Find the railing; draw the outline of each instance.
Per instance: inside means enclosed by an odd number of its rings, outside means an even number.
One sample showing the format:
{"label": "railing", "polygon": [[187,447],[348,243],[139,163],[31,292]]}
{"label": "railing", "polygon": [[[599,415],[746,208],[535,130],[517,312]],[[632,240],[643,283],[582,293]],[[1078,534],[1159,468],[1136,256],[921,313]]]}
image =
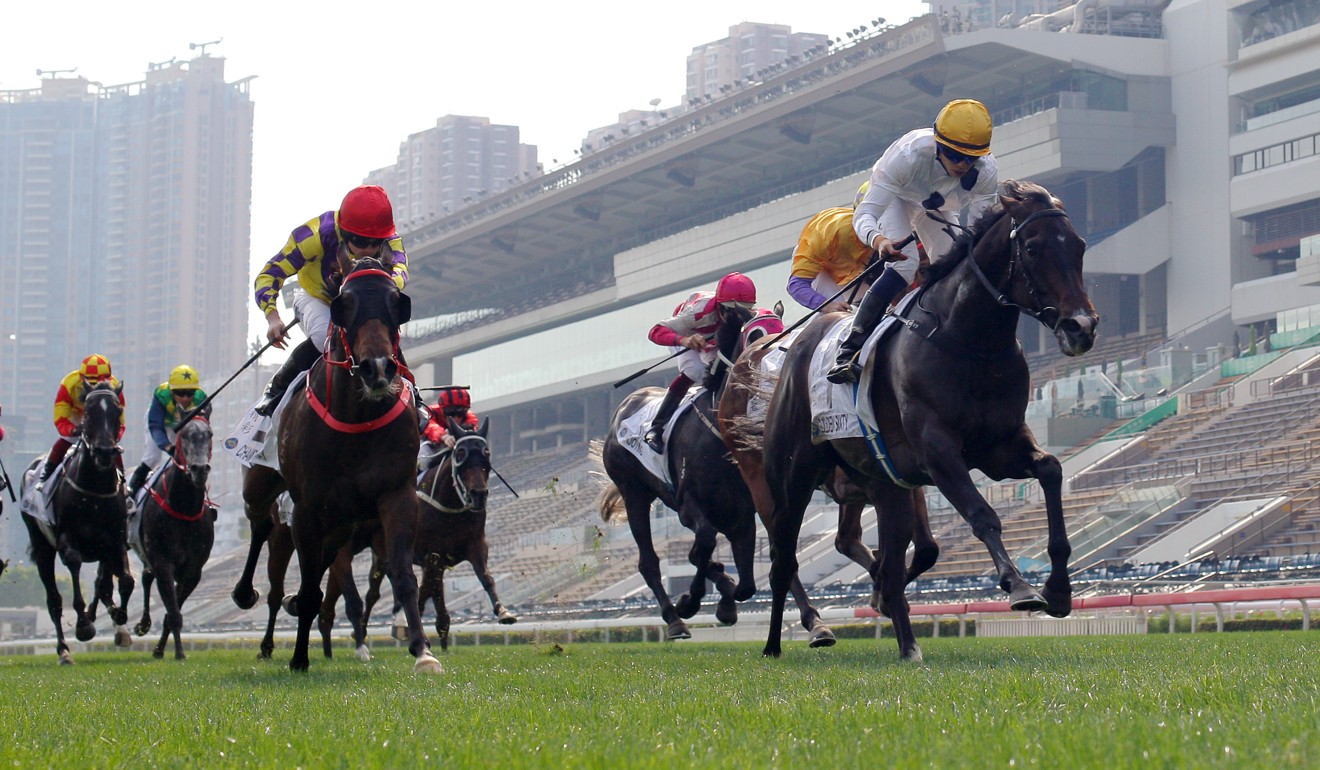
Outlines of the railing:
{"label": "railing", "polygon": [[1277,467],[1282,465],[1303,470],[1315,463],[1320,453],[1309,441],[1267,448],[1257,448],[1185,458],[1159,460],[1130,466],[1092,471],[1074,477],[1071,484],[1073,490],[1093,489],[1129,482],[1135,479],[1145,480],[1182,478],[1204,474],[1225,474],[1263,467]]}
{"label": "railing", "polygon": [[1158,406],[1149,410],[1144,414],[1105,435],[1105,439],[1132,435],[1143,432],[1167,418],[1178,413],[1178,401],[1177,397],[1171,397]]}
{"label": "railing", "polygon": [[[1138,486],[1143,482],[1134,482],[1119,490],[1110,498],[1080,515],[1076,520],[1086,522],[1069,534],[1073,557],[1076,561],[1085,561],[1104,548],[1173,507],[1185,497],[1186,479],[1170,485]],[[1022,549],[1021,558],[1039,560],[1047,557],[1048,534]]]}

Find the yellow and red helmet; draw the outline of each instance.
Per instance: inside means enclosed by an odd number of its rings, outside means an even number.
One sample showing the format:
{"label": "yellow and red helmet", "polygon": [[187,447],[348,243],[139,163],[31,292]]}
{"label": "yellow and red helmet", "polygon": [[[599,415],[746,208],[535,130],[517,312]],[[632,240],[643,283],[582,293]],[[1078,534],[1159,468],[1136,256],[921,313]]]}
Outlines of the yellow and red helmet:
{"label": "yellow and red helmet", "polygon": [[186,390],[196,390],[199,386],[200,377],[194,368],[185,364],[181,364],[173,369],[168,378],[168,386],[171,391]]}
{"label": "yellow and red helmet", "polygon": [[93,354],[88,356],[82,361],[79,371],[83,378],[91,382],[97,382],[110,379],[112,375],[111,363],[106,357],[99,354]]}

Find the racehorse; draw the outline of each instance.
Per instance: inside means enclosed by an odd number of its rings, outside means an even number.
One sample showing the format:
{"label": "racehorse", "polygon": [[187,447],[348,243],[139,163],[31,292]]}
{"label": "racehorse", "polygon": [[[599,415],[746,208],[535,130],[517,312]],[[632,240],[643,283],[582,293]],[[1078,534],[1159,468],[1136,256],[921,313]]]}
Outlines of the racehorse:
{"label": "racehorse", "polygon": [[[904,594],[904,554],[914,526],[911,486],[935,484],[986,545],[1011,605],[1015,610],[1041,610],[1062,618],[1071,612],[1071,588],[1066,564],[1071,551],[1063,519],[1061,464],[1040,447],[1024,420],[1029,391],[1029,371],[1015,332],[1019,313],[1030,314],[1052,330],[1064,354],[1077,357],[1093,347],[1098,318],[1086,292],[1082,273],[1085,245],[1060,204],[1044,187],[1012,180],[1001,185],[998,203],[956,239],[949,252],[934,260],[923,277],[924,287],[867,361],[858,397],[869,400],[879,428],[876,454],[861,437],[812,444],[808,370],[815,349],[841,315],[831,314],[813,320],[791,347],[767,413],[765,437],[765,472],[774,502],[771,579],[772,617],[764,655],[778,656],[784,598],[798,567],[795,550],[804,510],[814,489],[839,465],[865,491],[881,518],[880,592],[889,609],[903,660],[920,660]],[[1025,580],[1002,544],[1000,518],[977,490],[968,471],[974,467],[993,479],[1034,477],[1040,482],[1046,502],[1052,572],[1041,594]]]}
{"label": "racehorse", "polygon": [[[443,572],[465,561],[470,562],[500,624],[514,624],[518,619],[499,600],[487,563],[489,550],[485,529],[489,474],[491,470],[487,420],[477,430],[469,430],[449,418],[448,433],[456,439],[455,445],[434,456],[419,482],[417,495],[421,502],[418,527],[413,543],[414,563],[424,569],[417,603],[423,615],[428,601],[433,602],[436,614],[436,632],[442,649],[448,649],[450,617],[445,605]],[[354,639],[358,657],[365,658],[366,621],[380,595],[381,572],[377,567],[381,555],[380,528],[367,524],[356,530],[352,544],[341,549],[332,568],[321,610],[321,628],[326,656],[330,656],[329,633],[333,623],[335,602],[341,589],[345,600],[345,613],[354,629]],[[352,555],[370,544],[373,549],[373,562],[365,600],[359,597],[351,572]]]}
{"label": "racehorse", "polygon": [[407,619],[409,646],[416,672],[440,672],[440,662],[432,655],[418,614],[416,578],[412,571],[412,544],[418,516],[415,470],[419,439],[412,384],[403,376],[398,349],[399,328],[410,316],[410,299],[399,290],[385,264],[368,257],[355,261],[345,273],[340,291],[331,303],[331,327],[324,356],[316,361],[308,373],[305,395],[293,399],[283,412],[279,428],[279,467],[294,504],[291,528],[299,563],[300,587],[292,606],[299,620],[291,670],[307,671],[310,630],[322,604],[321,580],[339,548],[347,542],[356,524],[375,518],[381,521],[386,547],[386,572]]}
{"label": "racehorse", "polygon": [[[119,399],[122,385],[103,381],[87,388],[80,437],[64,462],[65,471],[51,497],[56,521],[50,529],[54,542],[49,540],[41,522],[27,514],[22,517],[30,538],[29,553],[46,590],[48,611],[57,632],[57,652],[61,664],[73,664],[73,658],[64,637],[62,619],[63,607],[53,568],[57,554],[72,576],[73,606],[76,613],[75,637],[82,642],[95,638],[95,600],[89,609],[84,602],[79,577],[83,562],[100,562],[94,595],[106,603],[108,612],[117,627],[115,643],[124,647],[132,642],[126,629],[127,607],[135,582],[127,563],[126,504],[118,458],[123,450],[117,445],[122,411]],[[112,605],[112,577],[119,583],[120,606]]]}
{"label": "racehorse", "polygon": [[[719,425],[724,441],[752,495],[766,531],[772,531],[773,500],[764,474],[763,441],[765,410],[778,378],[761,363],[767,356],[783,354],[775,349],[781,341],[776,334],[783,328],[750,337],[744,329],[744,348],[729,374],[729,379],[719,403]],[[836,469],[820,487],[838,504],[838,522],[834,545],[836,550],[866,570],[874,582],[877,578],[875,552],[863,543],[861,517],[866,501],[864,490],[853,484],[842,469]],[[912,492],[917,524],[915,552],[905,581],[909,583],[936,563],[939,549],[929,528],[924,489],[916,488]],[[800,609],[808,602],[799,582],[793,582],[791,590]],[[882,602],[877,582],[870,605],[887,616],[888,609]]]}
{"label": "racehorse", "polygon": [[155,581],[166,611],[162,634],[152,654],[162,659],[167,641],[173,635],[176,660],[185,658],[181,642],[182,607],[197,585],[214,543],[215,510],[207,501],[207,482],[210,470],[213,432],[206,417],[199,415],[191,418],[178,430],[173,450],[169,455],[169,465],[148,489],[138,515],[141,547],[139,554],[144,566],[142,578],[143,614],[134,631],[140,636],[149,632],[152,624],[149,610],[151,585]]}
{"label": "racehorse", "polygon": [[[647,403],[664,397],[663,388],[641,388],[624,399],[614,413],[601,455],[605,470],[612,482],[603,489],[597,505],[606,522],[622,508],[626,511],[628,524],[639,551],[639,571],[659,602],[669,640],[688,639],[691,635],[684,620],[696,615],[710,579],[721,595],[715,615],[726,626],[737,621],[737,603],[750,598],[756,591],[753,567],[756,533],[755,502],[727,450],[715,422],[717,407],[731,361],[735,360],[743,343],[742,327],[753,319],[752,310],[740,307],[726,314],[717,333],[718,355],[703,383],[704,388],[676,421],[664,457],[673,485],[653,475],[619,438],[621,425]],[[696,534],[688,559],[697,568],[688,591],[673,604],[664,585],[650,527],[650,506],[656,498],[678,513],[680,522]],[[836,638],[801,594],[802,623],[809,632],[812,646],[831,646]],[[717,534],[723,534],[730,544],[738,575],[737,584],[726,572],[723,564],[712,560]],[[641,452],[652,451],[643,443],[637,444]]]}
{"label": "racehorse", "polygon": [[282,476],[272,468],[261,465],[254,465],[243,470],[243,493],[245,513],[250,523],[251,533],[248,557],[242,573],[231,594],[236,605],[245,610],[255,606],[261,594],[253,588],[253,580],[262,547],[268,545],[267,574],[270,589],[267,597],[268,609],[268,623],[259,648],[258,659],[270,659],[274,649],[274,633],[279,611],[285,605],[284,583],[288,567],[294,552],[292,533],[287,522],[282,520],[279,503],[280,495],[288,489]]}

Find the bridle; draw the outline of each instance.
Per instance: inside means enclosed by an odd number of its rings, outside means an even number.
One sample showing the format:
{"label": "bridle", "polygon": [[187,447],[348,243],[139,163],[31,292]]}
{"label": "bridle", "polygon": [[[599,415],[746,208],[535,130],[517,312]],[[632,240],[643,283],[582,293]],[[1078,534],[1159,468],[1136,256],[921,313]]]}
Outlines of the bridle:
{"label": "bridle", "polygon": [[[361,378],[359,367],[350,342],[347,328],[333,324],[327,334],[330,339],[337,330],[345,355],[345,361],[336,361],[331,358],[332,345],[327,344],[323,355],[326,365],[344,368],[351,374]],[[350,281],[363,277],[378,277],[393,281],[392,276],[383,269],[369,268],[348,273],[340,288],[346,287]],[[399,358],[399,337],[396,324],[390,321],[393,349],[389,358],[399,367],[401,372],[406,370]]]}
{"label": "bridle", "polygon": [[487,439],[478,433],[473,433],[458,437],[454,447],[443,450],[448,456],[451,481],[456,494],[462,504],[460,508],[452,508],[442,503],[436,494],[441,472],[436,472],[433,476],[429,491],[425,492],[418,488],[417,496],[443,513],[459,513],[471,510],[473,506],[473,499],[471,491],[463,481],[460,472],[463,465],[467,463],[469,454],[475,451],[480,456],[488,455],[489,447]]}
{"label": "bridle", "polygon": [[[203,486],[202,493],[202,499],[198,511],[194,514],[185,514],[176,510],[168,504],[169,488],[169,474],[163,474],[160,484],[162,488],[158,493],[153,485],[147,489],[158,506],[168,515],[176,519],[187,522],[197,522],[205,515],[208,505],[214,505],[207,496],[208,490]],[[180,459],[184,456],[183,445],[184,430],[180,429],[176,436],[175,447],[170,459],[171,465],[186,476],[188,469],[187,464]],[[202,416],[196,416],[189,422],[200,421],[210,430],[209,420]],[[208,461],[211,455],[211,447],[208,446]]]}

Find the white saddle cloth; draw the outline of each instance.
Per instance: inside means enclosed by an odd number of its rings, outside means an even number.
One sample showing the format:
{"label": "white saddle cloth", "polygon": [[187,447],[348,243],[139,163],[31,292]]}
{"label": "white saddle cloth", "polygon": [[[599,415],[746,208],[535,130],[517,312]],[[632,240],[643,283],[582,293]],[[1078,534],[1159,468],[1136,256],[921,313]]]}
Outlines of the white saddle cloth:
{"label": "white saddle cloth", "polygon": [[280,417],[293,396],[301,392],[308,373],[302,372],[294,379],[270,417],[258,414],[255,410],[255,404],[247,410],[232,432],[222,443],[222,448],[246,467],[260,465],[279,471],[278,446],[278,430]]}
{"label": "white saddle cloth", "polygon": [[689,409],[693,400],[705,390],[701,387],[697,386],[690,389],[664,428],[665,446],[665,455],[657,453],[644,441],[644,436],[658,410],[663,398],[651,398],[639,409],[620,423],[616,436],[617,440],[635,456],[649,472],[672,488],[672,480],[669,473],[666,459],[669,449],[669,437],[678,418]]}

